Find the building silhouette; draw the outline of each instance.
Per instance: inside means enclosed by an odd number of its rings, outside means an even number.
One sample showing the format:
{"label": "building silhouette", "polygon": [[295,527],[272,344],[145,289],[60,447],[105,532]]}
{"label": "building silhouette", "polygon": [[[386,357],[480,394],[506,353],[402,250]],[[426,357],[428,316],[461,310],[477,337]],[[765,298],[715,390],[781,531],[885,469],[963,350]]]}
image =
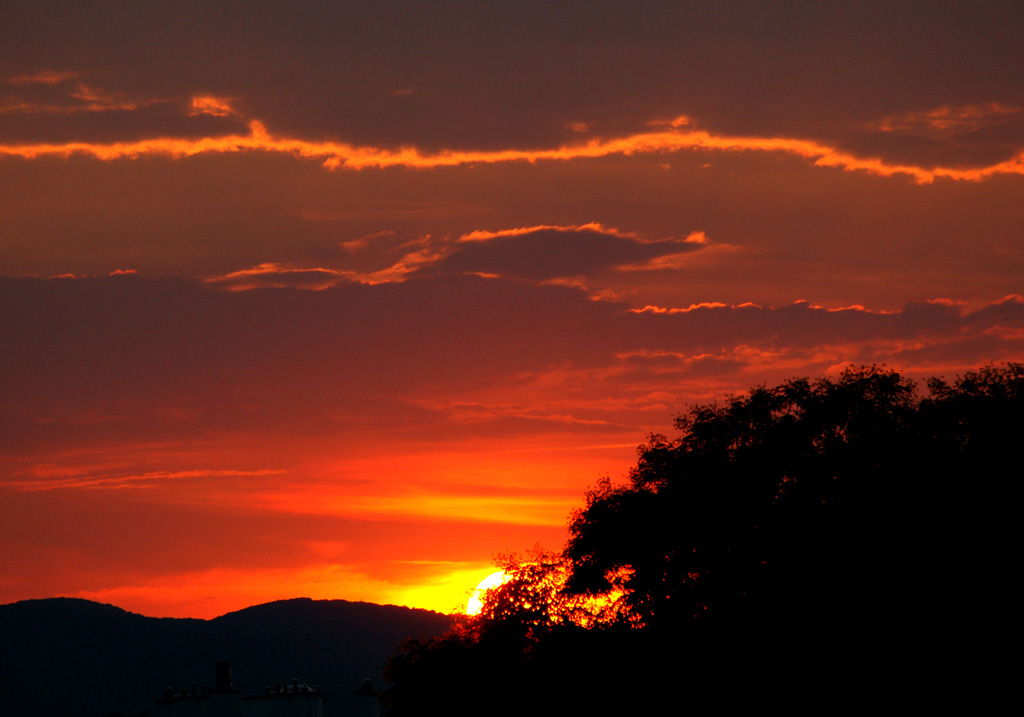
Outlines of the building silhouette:
{"label": "building silhouette", "polygon": [[243,697],[233,686],[230,662],[217,662],[215,687],[211,689],[207,687],[197,688],[195,681],[187,688],[177,691],[169,687],[157,702],[156,717],[324,717],[324,698],[318,686],[311,686],[297,680],[267,688],[264,695]]}

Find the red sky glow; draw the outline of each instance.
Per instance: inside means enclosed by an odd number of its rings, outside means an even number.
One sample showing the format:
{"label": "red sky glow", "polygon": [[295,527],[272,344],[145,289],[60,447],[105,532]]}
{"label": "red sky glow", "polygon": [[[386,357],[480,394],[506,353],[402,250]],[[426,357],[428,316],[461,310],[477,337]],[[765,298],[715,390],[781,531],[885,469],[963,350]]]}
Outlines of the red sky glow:
{"label": "red sky glow", "polygon": [[1024,358],[1024,12],[1009,2],[934,6],[914,2],[810,3],[518,3],[501,8],[468,2],[299,5],[277,2],[89,5],[15,0],[0,9],[0,574],[0,602],[63,595],[96,599],[149,615],[208,617],[273,599],[306,596],[458,610],[501,553],[562,546],[568,516],[600,478],[625,479],[640,443],[690,405],[796,376],[832,375],[852,364],[884,364],[919,379]]}

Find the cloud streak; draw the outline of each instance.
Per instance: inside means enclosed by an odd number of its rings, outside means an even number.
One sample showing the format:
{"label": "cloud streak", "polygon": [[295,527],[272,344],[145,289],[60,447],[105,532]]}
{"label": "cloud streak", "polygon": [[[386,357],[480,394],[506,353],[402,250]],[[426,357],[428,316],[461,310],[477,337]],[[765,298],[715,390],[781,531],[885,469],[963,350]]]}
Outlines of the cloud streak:
{"label": "cloud streak", "polygon": [[274,475],[280,475],[284,471],[274,470],[264,470],[248,471],[220,469],[216,470],[152,471],[139,474],[119,475],[75,475],[58,478],[41,478],[0,481],[0,486],[26,492],[83,489],[130,489],[151,488],[164,481],[218,478],[256,477]]}
{"label": "cloud streak", "polygon": [[1023,110],[1018,107],[1007,106],[997,102],[978,105],[952,106],[946,105],[926,111],[913,111],[887,117],[872,127],[883,132],[914,134],[938,138],[946,138],[977,131],[1019,118]]}
{"label": "cloud streak", "polygon": [[409,169],[430,169],[478,164],[557,162],[603,158],[614,155],[625,156],[696,151],[731,153],[757,152],[787,154],[808,162],[817,167],[832,168],[884,177],[904,176],[921,185],[941,179],[977,182],[1001,175],[1024,175],[1024,150],[1018,150],[1011,159],[976,168],[930,167],[890,163],[881,159],[857,156],[820,142],[784,137],[728,136],[690,128],[686,117],[664,124],[661,130],[544,149],[513,149],[478,151],[448,150],[424,152],[412,146],[395,150],[327,141],[319,142],[273,134],[258,120],[249,121],[249,133],[195,138],[162,137],[128,142],[81,142],[0,144],[0,155],[28,159],[53,156],[85,155],[107,161],[154,155],[181,158],[210,153],[271,152],[321,161],[325,168],[360,170],[399,167]]}
{"label": "cloud streak", "polygon": [[495,231],[475,231],[462,235],[439,265],[443,270],[463,272],[486,276],[536,280],[581,279],[610,271],[637,269],[650,265],[655,268],[677,264],[683,256],[706,249],[708,241],[704,233],[692,233],[686,237],[651,240],[597,223],[568,226],[534,226]]}

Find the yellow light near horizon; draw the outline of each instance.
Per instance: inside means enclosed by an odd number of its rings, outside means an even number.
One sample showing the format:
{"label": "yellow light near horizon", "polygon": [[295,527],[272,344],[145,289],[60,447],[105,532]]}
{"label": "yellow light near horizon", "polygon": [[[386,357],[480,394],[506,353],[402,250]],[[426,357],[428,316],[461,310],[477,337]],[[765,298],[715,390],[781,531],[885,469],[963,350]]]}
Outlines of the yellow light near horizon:
{"label": "yellow light near horizon", "polygon": [[466,610],[466,615],[476,615],[480,613],[482,609],[482,596],[487,590],[505,583],[509,578],[504,571],[500,570],[486,577],[477,585],[467,603]]}

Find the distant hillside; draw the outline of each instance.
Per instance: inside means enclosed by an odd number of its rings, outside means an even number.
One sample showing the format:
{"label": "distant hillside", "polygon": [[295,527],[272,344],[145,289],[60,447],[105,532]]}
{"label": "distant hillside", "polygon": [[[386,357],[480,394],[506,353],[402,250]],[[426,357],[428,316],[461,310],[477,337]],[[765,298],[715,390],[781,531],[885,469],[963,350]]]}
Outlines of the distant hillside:
{"label": "distant hillside", "polygon": [[379,686],[383,664],[403,638],[436,636],[451,627],[453,618],[429,611],[336,600],[294,599],[259,605],[209,620],[144,617],[116,607],[78,599],[56,598],[0,605],[0,713],[6,717],[99,717],[116,712],[123,715],[148,715],[166,687],[214,686],[216,661],[231,660],[235,687],[248,696],[262,694],[267,686],[294,679],[320,686],[327,699],[327,714],[336,717],[354,714],[354,692],[367,677]]}

